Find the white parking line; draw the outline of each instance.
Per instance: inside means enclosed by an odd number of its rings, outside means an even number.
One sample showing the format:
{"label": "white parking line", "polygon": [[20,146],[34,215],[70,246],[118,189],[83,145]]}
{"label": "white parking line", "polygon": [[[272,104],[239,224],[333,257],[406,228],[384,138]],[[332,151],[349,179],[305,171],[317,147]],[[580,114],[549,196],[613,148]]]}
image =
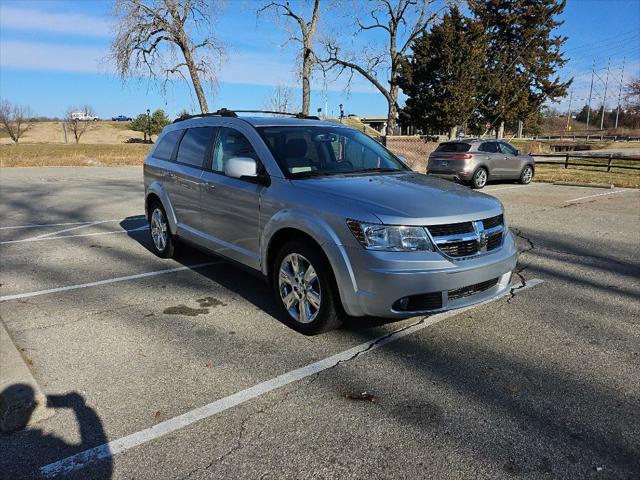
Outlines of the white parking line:
{"label": "white parking line", "polygon": [[[101,459],[108,458],[188,426],[194,423],[217,414],[279,388],[331,368],[356,356],[364,354],[419,331],[452,316],[457,315],[465,311],[496,300],[496,298],[480,304],[425,317],[416,323],[366,342],[352,348],[303,367],[288,372],[213,402],[129,435],[81,452],[40,468],[41,474],[50,478],[82,468]],[[524,290],[543,283],[541,279],[532,279],[523,287],[517,290],[518,294]]]}
{"label": "white parking line", "polygon": [[62,230],[55,230],[55,231],[42,234],[32,237],[25,239],[25,241],[38,239],[47,237],[54,236],[61,233],[72,231],[89,227],[96,225],[105,223],[109,222],[108,220],[106,221],[97,221],[84,224],[77,226],[66,228]]}
{"label": "white parking line", "polygon": [[487,189],[484,191],[490,192],[502,190],[513,189],[520,189],[529,188],[529,186],[522,185],[518,185],[518,186],[505,187],[501,187],[492,189]]}
{"label": "white parking line", "polygon": [[119,277],[81,284],[72,285],[44,290],[8,295],[0,296],[0,302],[27,298],[66,291],[92,287],[131,280],[142,278],[155,276],[182,271],[192,269],[196,269],[221,263],[220,261],[212,261],[169,269],[161,270],[126,276]]}
{"label": "white parking line", "polygon": [[[114,234],[118,234],[135,232],[142,231],[148,229],[148,224],[143,226],[129,230],[120,230],[116,231],[100,232],[85,234],[68,235],[56,236],[52,237],[52,236],[43,237],[43,236],[32,237],[25,239],[5,241],[0,242],[0,245],[22,243],[28,242],[47,241],[65,239],[69,238],[88,237],[105,235]],[[53,232],[52,235],[56,233],[61,233],[59,232]]]}
{"label": "white parking line", "polygon": [[591,195],[565,201],[565,203],[569,203],[590,198],[603,196],[616,194],[621,193],[626,193],[635,191],[637,190],[630,189],[628,190],[621,190],[610,192],[598,194]]}
{"label": "white parking line", "polygon": [[[0,230],[15,229],[39,228],[48,227],[61,226],[90,224],[96,221],[90,220],[92,221],[72,222],[59,223],[43,224],[31,224],[11,226],[1,226]],[[145,218],[145,215],[139,215],[135,216],[132,216],[125,219],[98,220],[97,222],[101,222],[105,223],[110,222],[117,222],[125,220],[131,220],[141,218]]]}

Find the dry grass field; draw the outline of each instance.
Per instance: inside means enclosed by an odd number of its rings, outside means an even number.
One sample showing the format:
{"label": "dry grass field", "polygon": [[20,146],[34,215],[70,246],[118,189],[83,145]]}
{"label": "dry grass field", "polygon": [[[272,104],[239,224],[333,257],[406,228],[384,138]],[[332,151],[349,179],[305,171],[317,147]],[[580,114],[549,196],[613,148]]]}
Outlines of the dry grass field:
{"label": "dry grass field", "polygon": [[0,145],[0,167],[39,167],[46,166],[50,167],[67,166],[108,166],[141,165],[150,147],[148,144],[84,144],[36,144]]}
{"label": "dry grass field", "polygon": [[[99,121],[97,122],[91,122],[88,129],[81,138],[80,144],[121,144],[131,138],[139,139],[143,139],[143,134],[129,129],[129,122],[124,122]],[[19,141],[23,144],[64,144],[64,133],[62,122],[35,122]],[[0,144],[12,144],[11,140],[5,132],[0,137]],[[75,143],[72,134],[68,132],[68,143]]]}
{"label": "dry grass field", "polygon": [[[547,165],[538,164],[536,166],[535,181],[542,182],[568,181],[573,182],[604,183],[612,184],[617,187],[640,188],[640,170],[617,169],[614,167],[611,172],[607,172],[601,167],[571,167],[565,170],[562,165]],[[640,161],[636,163],[640,166]]]}

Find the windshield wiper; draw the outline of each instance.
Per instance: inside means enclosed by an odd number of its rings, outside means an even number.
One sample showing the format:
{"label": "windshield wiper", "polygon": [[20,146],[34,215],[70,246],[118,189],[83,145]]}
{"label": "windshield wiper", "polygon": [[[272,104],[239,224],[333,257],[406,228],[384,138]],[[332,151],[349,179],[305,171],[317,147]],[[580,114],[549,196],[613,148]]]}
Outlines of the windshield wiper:
{"label": "windshield wiper", "polygon": [[372,172],[377,173],[401,172],[405,171],[400,169],[395,168],[381,167],[377,167],[375,168],[370,168],[360,169],[343,172],[345,174],[355,174]]}

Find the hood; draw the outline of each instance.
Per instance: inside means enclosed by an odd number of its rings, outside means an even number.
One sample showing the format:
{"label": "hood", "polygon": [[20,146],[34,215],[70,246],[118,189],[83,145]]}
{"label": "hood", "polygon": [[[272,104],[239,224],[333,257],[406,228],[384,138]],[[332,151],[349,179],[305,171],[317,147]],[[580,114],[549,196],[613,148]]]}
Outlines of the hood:
{"label": "hood", "polygon": [[477,220],[501,214],[503,210],[499,200],[491,196],[477,192],[449,181],[412,172],[404,174],[353,176],[332,176],[292,180],[292,184],[297,188],[345,201],[345,205],[356,205],[378,217],[382,223],[388,224],[423,225],[460,222]]}

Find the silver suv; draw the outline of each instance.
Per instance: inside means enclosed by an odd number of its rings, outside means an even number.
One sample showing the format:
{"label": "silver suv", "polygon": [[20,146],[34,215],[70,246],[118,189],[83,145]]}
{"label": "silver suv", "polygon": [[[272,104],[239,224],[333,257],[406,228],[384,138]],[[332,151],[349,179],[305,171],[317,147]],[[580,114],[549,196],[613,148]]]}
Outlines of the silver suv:
{"label": "silver suv", "polygon": [[488,180],[516,180],[525,185],[532,181],[535,169],[535,163],[533,157],[520,151],[505,141],[469,139],[470,140],[453,141],[441,143],[429,157],[427,171],[430,174],[467,183],[473,188],[480,189],[484,187]]}
{"label": "silver suv", "polygon": [[513,237],[508,230],[501,203],[495,198],[446,181],[411,171],[403,162],[370,137],[345,125],[299,117],[237,117],[235,113],[224,109],[218,113],[180,120],[165,128],[144,163],[145,205],[155,252],[162,257],[173,257],[178,244],[189,244],[215,253],[259,271],[271,284],[284,321],[304,334],[314,334],[337,326],[346,316],[368,316],[400,318],[466,306],[500,295],[509,289],[517,254]]}

